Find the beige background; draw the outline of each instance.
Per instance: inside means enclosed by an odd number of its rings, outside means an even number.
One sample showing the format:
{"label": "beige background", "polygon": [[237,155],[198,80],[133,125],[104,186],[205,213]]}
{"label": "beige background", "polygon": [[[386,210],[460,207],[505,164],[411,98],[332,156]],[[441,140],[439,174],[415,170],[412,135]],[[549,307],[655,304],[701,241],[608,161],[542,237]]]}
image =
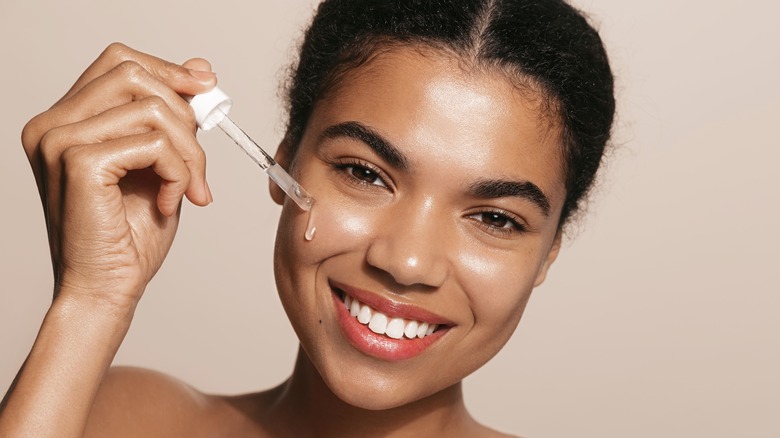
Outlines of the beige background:
{"label": "beige background", "polygon": [[[780,121],[780,31],[775,21],[780,9],[774,2],[578,0],[577,4],[592,13],[606,40],[618,79],[620,110],[614,156],[578,237],[566,247],[545,285],[536,292],[517,333],[502,354],[466,381],[467,404],[479,419],[498,428],[535,437],[780,436],[780,340],[779,237],[776,228],[780,187],[774,176],[780,156],[777,126]],[[6,389],[27,353],[49,301],[52,282],[41,210],[33,180],[18,140],[24,122],[53,103],[109,42],[116,40],[175,61],[199,55],[210,59],[236,103],[231,117],[271,150],[280,137],[282,116],[276,95],[277,85],[302,26],[308,19],[314,0],[276,1],[167,2],[147,0],[116,2],[3,0],[0,4],[0,82],[5,87],[0,105],[0,285],[0,388]],[[115,363],[149,367],[177,375],[202,390],[228,393],[257,390],[279,383],[290,371],[297,344],[273,289],[270,255],[278,208],[268,199],[266,178],[241,152],[216,132],[201,136],[208,153],[210,180],[216,202],[206,210],[186,205],[183,225],[165,266],[148,290]]]}

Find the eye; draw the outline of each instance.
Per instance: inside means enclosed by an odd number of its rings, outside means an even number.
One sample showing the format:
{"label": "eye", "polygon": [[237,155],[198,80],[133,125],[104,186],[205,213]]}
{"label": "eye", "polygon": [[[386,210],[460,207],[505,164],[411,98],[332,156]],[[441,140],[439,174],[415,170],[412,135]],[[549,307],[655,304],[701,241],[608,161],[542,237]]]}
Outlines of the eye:
{"label": "eye", "polygon": [[507,213],[495,211],[484,211],[470,215],[469,218],[476,221],[483,228],[490,232],[497,233],[504,235],[509,235],[515,233],[523,233],[527,229]]}
{"label": "eye", "polygon": [[490,212],[485,213],[480,214],[482,222],[492,227],[501,228],[505,228],[512,225],[509,218],[499,214]]}
{"label": "eye", "polygon": [[380,175],[379,171],[375,170],[368,163],[345,163],[336,166],[347,175],[346,176],[361,184],[373,185],[381,187],[388,187]]}

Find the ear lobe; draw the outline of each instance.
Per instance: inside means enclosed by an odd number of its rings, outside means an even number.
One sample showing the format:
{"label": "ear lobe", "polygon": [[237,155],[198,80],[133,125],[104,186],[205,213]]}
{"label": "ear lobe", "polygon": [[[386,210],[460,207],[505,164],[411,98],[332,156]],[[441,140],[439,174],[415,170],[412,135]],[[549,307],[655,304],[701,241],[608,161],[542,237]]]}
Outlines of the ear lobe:
{"label": "ear lobe", "polygon": [[[286,137],[280,143],[275,154],[274,159],[282,168],[289,171],[291,158],[290,155],[290,144]],[[272,200],[279,205],[283,205],[286,195],[280,187],[269,178],[269,190]]]}
{"label": "ear lobe", "polygon": [[534,283],[534,287],[540,286],[544,281],[546,279],[547,273],[550,267],[556,259],[560,250],[562,239],[562,234],[559,229],[555,237],[551,248],[546,259],[540,269],[538,273]]}

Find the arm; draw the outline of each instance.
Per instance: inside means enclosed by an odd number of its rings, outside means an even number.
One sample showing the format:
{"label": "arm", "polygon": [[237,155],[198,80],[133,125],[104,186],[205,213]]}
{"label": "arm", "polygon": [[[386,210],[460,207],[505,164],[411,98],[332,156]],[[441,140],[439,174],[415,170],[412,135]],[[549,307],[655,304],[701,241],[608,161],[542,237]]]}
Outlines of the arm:
{"label": "arm", "polygon": [[91,405],[101,381],[123,339],[132,318],[132,309],[109,306],[99,302],[81,301],[69,298],[67,290],[62,292],[61,297],[53,302],[43,322],[34,346],[17,378],[15,385],[7,394],[0,416],[0,435],[5,437],[28,436],[44,437],[51,436],[81,436],[89,414]]}
{"label": "arm", "polygon": [[0,437],[79,437],[84,432],[97,391],[129,327],[139,298],[169,251],[178,223],[180,202],[184,196],[197,205],[207,205],[212,199],[205,180],[205,157],[194,136],[195,125],[189,106],[180,96],[208,91],[217,81],[212,73],[191,71],[187,67],[200,70],[209,69],[207,61],[191,60],[182,67],[135,51],[119,44],[113,44],[84,72],[70,91],[50,109],[32,119],[24,129],[22,142],[33,169],[46,216],[55,280],[54,298],[28,358],[0,406]]}

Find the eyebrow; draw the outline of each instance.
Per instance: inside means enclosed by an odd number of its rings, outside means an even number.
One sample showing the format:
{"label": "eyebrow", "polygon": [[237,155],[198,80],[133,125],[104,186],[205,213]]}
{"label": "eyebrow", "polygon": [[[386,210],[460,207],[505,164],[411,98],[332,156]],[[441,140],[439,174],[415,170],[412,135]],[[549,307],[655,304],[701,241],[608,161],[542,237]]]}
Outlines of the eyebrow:
{"label": "eyebrow", "polygon": [[[410,166],[407,157],[380,134],[369,127],[355,121],[349,121],[327,127],[320,136],[324,139],[333,139],[343,137],[359,140],[368,146],[387,163],[401,170],[408,170]],[[531,202],[539,208],[545,216],[549,216],[551,208],[549,199],[538,186],[529,181],[514,181],[495,179],[479,180],[470,185],[468,190],[475,197],[490,199],[506,197],[516,197],[523,198]]]}
{"label": "eyebrow", "polygon": [[401,170],[409,170],[409,161],[404,154],[381,135],[367,126],[355,121],[349,121],[330,126],[323,131],[320,138],[327,139],[332,139],[342,137],[346,137],[358,140],[364,143],[368,146],[385,161],[391,165]]}
{"label": "eyebrow", "polygon": [[476,197],[491,199],[505,197],[518,197],[526,199],[536,205],[546,216],[550,216],[550,201],[538,186],[529,181],[486,180],[482,180],[472,184],[469,188],[469,192]]}

